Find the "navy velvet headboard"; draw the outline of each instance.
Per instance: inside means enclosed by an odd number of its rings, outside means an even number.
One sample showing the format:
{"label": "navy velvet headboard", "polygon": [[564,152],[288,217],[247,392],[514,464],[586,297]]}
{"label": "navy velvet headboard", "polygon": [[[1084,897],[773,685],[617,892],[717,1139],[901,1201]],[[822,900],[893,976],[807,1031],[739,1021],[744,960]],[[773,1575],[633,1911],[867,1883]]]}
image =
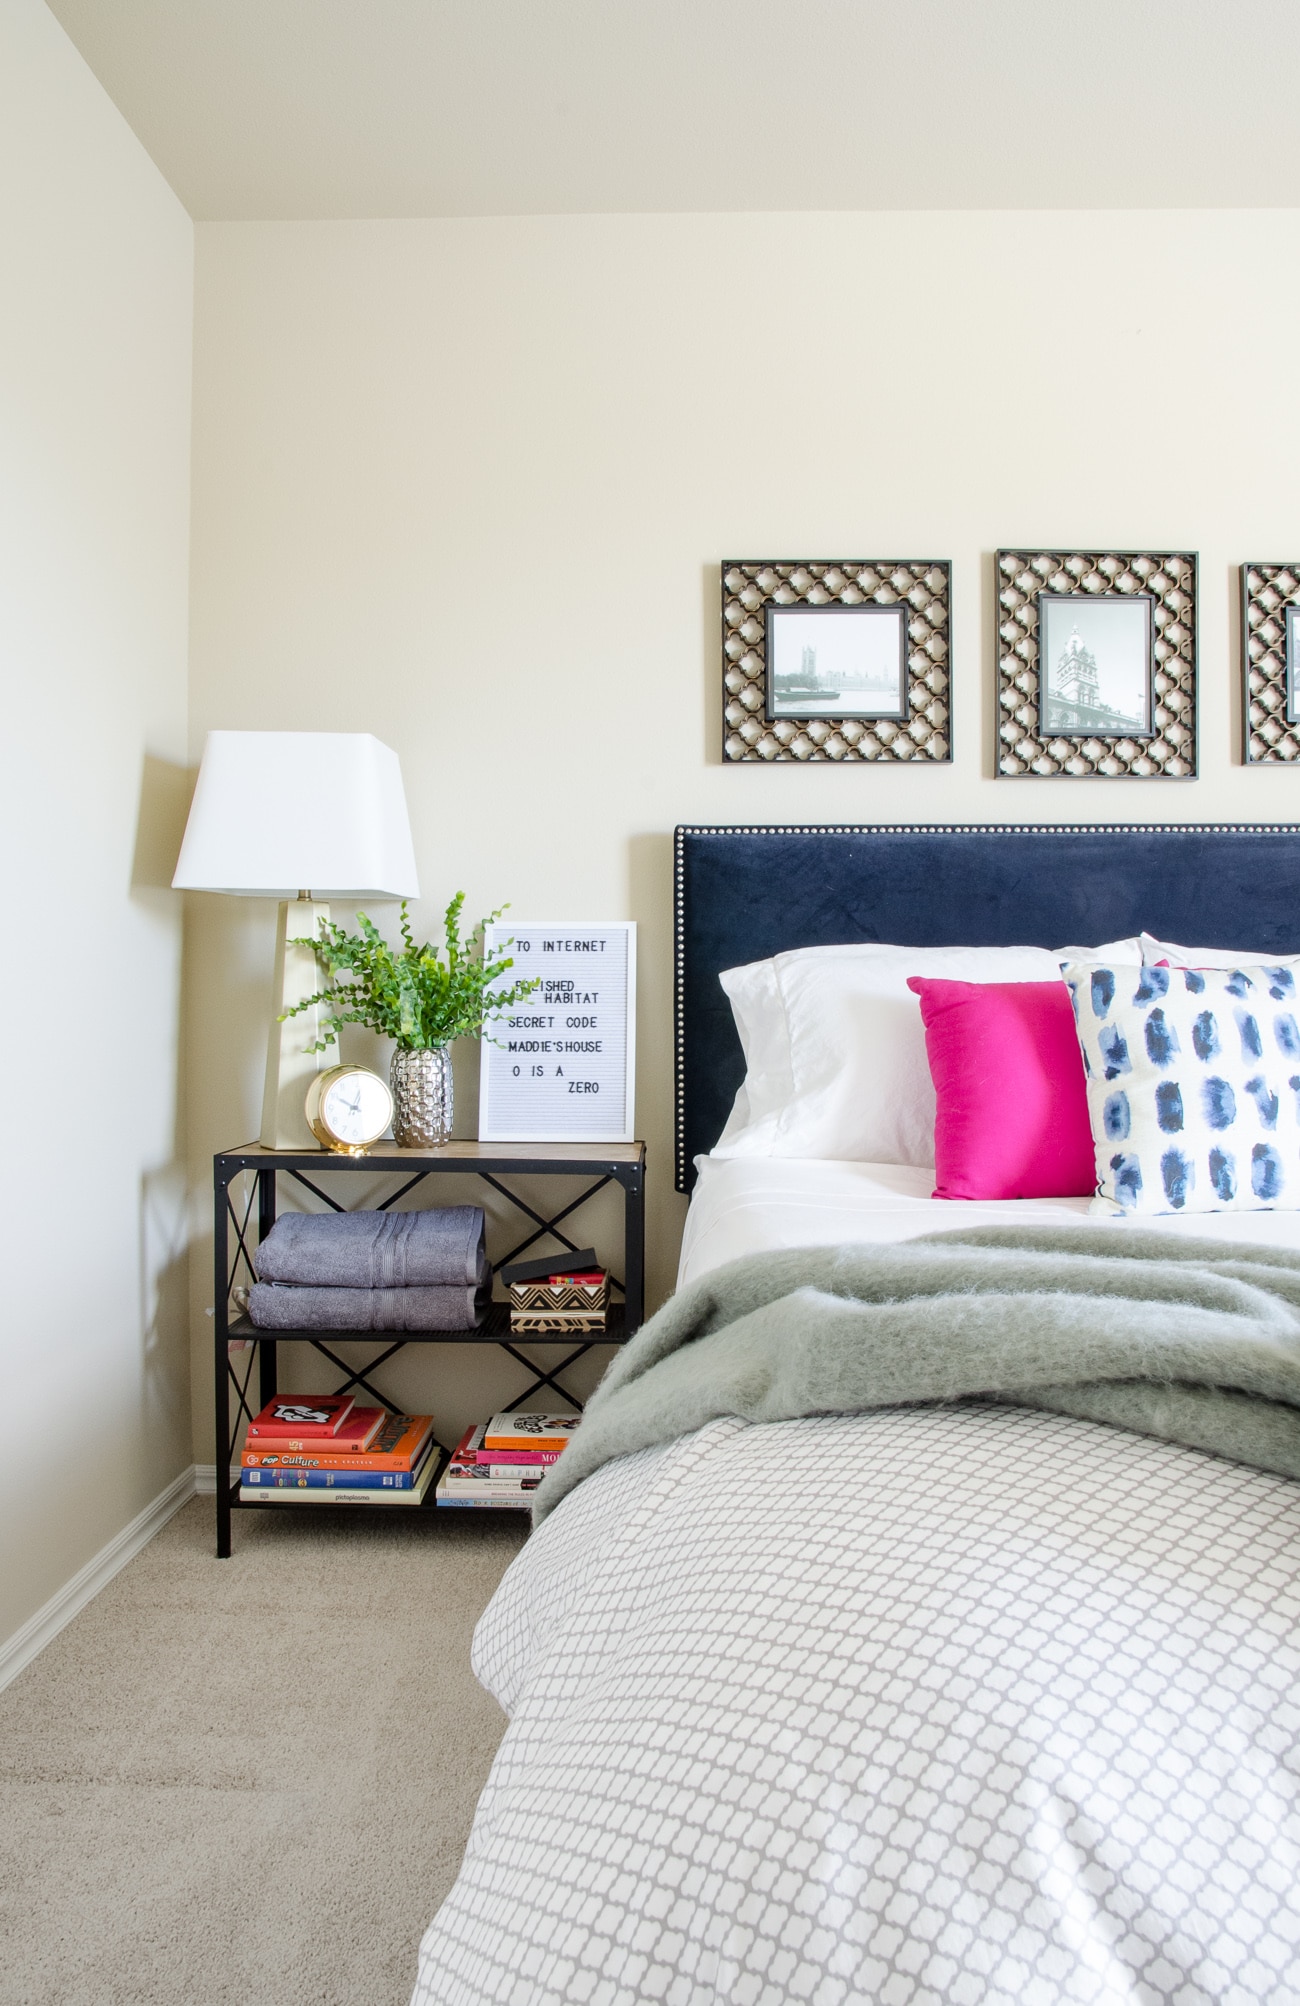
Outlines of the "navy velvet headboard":
{"label": "navy velvet headboard", "polygon": [[678,1189],[688,1190],[694,1180],[693,1158],[711,1147],[724,1125],[745,1068],[729,1004],[717,981],[718,971],[803,946],[880,941],[909,945],[1092,944],[1145,930],[1171,941],[1281,953],[1300,953],[1300,825],[1249,826],[681,827],[676,832],[676,1159]]}

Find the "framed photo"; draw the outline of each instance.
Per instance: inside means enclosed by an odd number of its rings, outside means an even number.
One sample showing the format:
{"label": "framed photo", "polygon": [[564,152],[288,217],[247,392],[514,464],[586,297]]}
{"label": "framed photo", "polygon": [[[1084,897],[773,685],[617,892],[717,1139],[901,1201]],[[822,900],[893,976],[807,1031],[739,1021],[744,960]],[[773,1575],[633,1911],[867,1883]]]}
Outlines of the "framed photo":
{"label": "framed photo", "polygon": [[769,605],[766,610],[766,719],[826,717],[903,720],[907,714],[907,610],[906,606],[868,604],[791,607]]}
{"label": "framed photo", "polygon": [[1194,553],[1000,550],[997,554],[997,773],[999,777],[1194,778],[1197,770],[1196,641],[1197,561]]}
{"label": "framed photo", "polygon": [[1292,763],[1300,760],[1300,563],[1249,563],[1241,566],[1241,643],[1243,686],[1243,759],[1245,763]]}
{"label": "framed photo", "polygon": [[944,560],[755,561],[731,561],[722,566],[723,760],[729,762],[950,761],[950,565]]}
{"label": "framed photo", "polygon": [[1038,594],[1040,729],[1044,735],[1088,733],[1108,738],[1149,738],[1153,735],[1154,599],[1147,593],[1088,595],[1046,592]]}
{"label": "framed photo", "polygon": [[481,1044],[479,1138],[485,1141],[629,1141],[634,1139],[636,928],[635,922],[516,921],[490,924],[485,930],[485,956],[504,950],[512,957],[511,982],[535,976],[540,986],[522,1004],[486,1026]]}

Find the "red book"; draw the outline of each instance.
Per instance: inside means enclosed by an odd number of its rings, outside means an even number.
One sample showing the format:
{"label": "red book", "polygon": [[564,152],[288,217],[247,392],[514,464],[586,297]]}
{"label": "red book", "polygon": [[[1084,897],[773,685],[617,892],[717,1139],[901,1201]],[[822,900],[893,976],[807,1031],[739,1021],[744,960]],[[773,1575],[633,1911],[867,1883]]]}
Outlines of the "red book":
{"label": "red book", "polygon": [[373,1429],[369,1439],[356,1449],[350,1449],[347,1429],[324,1446],[308,1445],[295,1451],[280,1443],[246,1446],[241,1459],[244,1467],[275,1467],[332,1470],[410,1471],[414,1469],[430,1444],[433,1424],[431,1416],[388,1415],[377,1409],[357,1409],[353,1414],[370,1418]]}
{"label": "red book", "polygon": [[352,1395],[299,1396],[281,1395],[271,1400],[249,1425],[248,1439],[255,1442],[289,1444],[335,1441],[356,1411]]}
{"label": "red book", "polygon": [[448,1470],[467,1470],[474,1465],[477,1459],[476,1452],[482,1443],[485,1424],[478,1424],[466,1430],[451,1453],[448,1466]]}

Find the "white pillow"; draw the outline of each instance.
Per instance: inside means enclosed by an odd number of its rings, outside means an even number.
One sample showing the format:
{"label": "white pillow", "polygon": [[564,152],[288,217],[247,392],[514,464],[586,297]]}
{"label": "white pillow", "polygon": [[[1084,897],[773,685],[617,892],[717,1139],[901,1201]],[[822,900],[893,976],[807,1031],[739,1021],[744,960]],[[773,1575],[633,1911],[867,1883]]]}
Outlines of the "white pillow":
{"label": "white pillow", "polygon": [[918,999],[905,985],[911,975],[977,982],[1060,980],[1060,961],[1093,957],[1140,968],[1141,949],[1135,937],[1099,948],[965,947],[912,948],[882,943],[808,948],[722,972],[719,979],[731,1003],[748,1070],[725,1128],[711,1154],[717,1157],[823,1158],[926,1166],[934,1161],[935,1102]]}
{"label": "white pillow", "polygon": [[1091,962],[1065,966],[1084,1061],[1097,1170],[1096,1212],[1158,1214],[1298,1208],[1300,1196],[1300,996],[1294,968],[1283,963],[1201,970],[1144,966],[1135,983],[1131,968],[1114,970]]}
{"label": "white pillow", "polygon": [[[777,1115],[793,1096],[789,1035],[783,1002],[777,981],[775,960],[770,959],[723,971],[718,979],[728,997],[745,1059],[746,1073],[719,1141],[712,1154],[730,1154],[722,1145],[752,1129],[756,1135],[769,1133]],[[749,1145],[735,1154],[767,1154],[772,1152]]]}
{"label": "white pillow", "polygon": [[1274,965],[1289,966],[1300,963],[1300,956],[1278,956],[1260,952],[1235,949],[1197,948],[1162,942],[1144,932],[1140,936],[1143,963],[1153,965],[1165,960],[1174,968],[1232,969],[1244,966]]}

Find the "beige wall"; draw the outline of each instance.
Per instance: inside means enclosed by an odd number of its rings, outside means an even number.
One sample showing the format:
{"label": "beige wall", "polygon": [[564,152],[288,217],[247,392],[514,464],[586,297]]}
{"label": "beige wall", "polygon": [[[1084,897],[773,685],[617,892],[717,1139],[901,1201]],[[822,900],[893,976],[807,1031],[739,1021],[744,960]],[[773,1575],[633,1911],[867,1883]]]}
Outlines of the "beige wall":
{"label": "beige wall", "polygon": [[[1300,815],[1300,774],[1237,766],[1235,564],[1300,551],[1300,399],[1294,393],[1300,223],[1294,212],[579,218],[380,224],[200,225],[197,238],[192,747],[208,726],[369,729],[401,750],[429,921],[457,886],[477,911],[508,898],[520,917],[633,917],[641,923],[639,1126],[651,1146],[651,1286],[670,1286],[683,1204],[671,1191],[670,831],[678,820],[1286,819]],[[955,564],[955,765],[951,768],[723,768],[719,762],[718,560],[736,556],[947,555]],[[994,782],[992,776],[990,552],[1018,542],[1197,548],[1202,556],[1202,776],[1197,782]],[[272,910],[196,899],[193,1104],[195,1159],[255,1128]],[[412,1380],[459,1421],[483,1402],[462,1358],[445,1357],[448,1393]],[[196,1403],[199,1454],[207,1454],[206,1349]]]}
{"label": "beige wall", "polygon": [[0,1325],[8,1422],[0,1465],[0,1644],[191,1462],[183,1277],[185,1224],[177,1113],[180,902],[165,886],[172,831],[184,812],[193,227],[182,209],[40,0],[3,0],[0,10],[0,665],[3,683],[0,843],[6,861],[0,1229],[5,1237],[5,1303]]}

